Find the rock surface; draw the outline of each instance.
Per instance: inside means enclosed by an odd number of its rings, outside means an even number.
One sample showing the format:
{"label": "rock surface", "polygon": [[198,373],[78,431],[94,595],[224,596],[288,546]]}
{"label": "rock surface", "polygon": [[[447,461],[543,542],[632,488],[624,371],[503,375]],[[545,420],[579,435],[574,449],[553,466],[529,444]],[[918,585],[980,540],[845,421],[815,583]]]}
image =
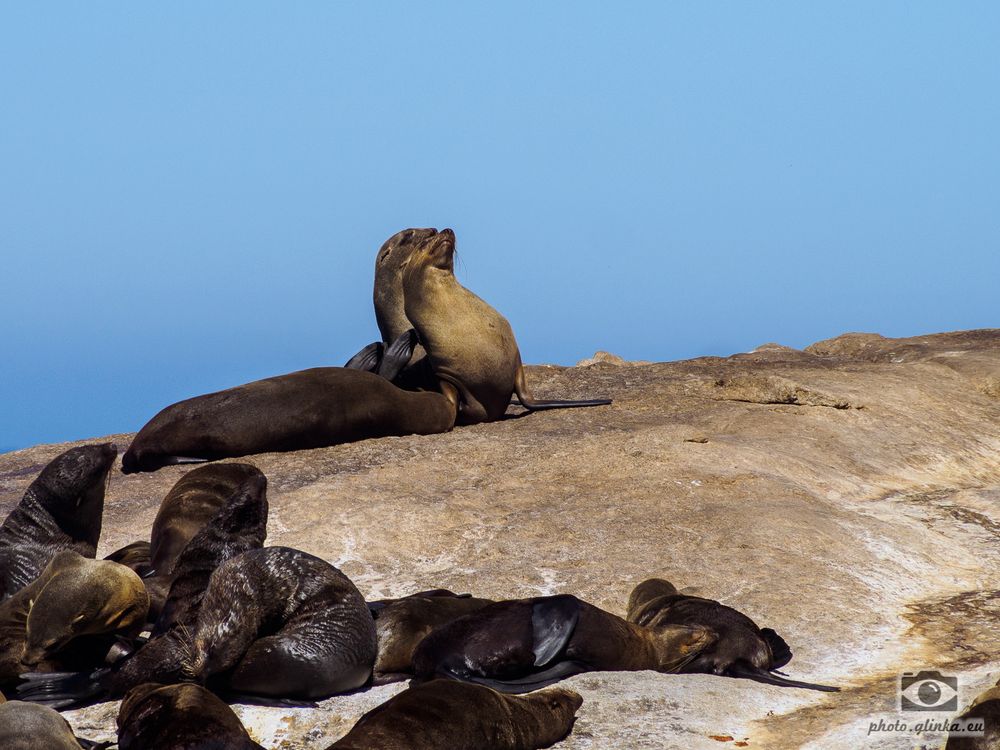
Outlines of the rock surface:
{"label": "rock surface", "polygon": [[[251,457],[269,478],[270,518],[268,543],[300,547],[337,564],[370,599],[439,586],[496,598],[571,592],[621,615],[631,586],[648,576],[660,576],[736,607],[782,634],[795,655],[784,671],[794,678],[844,686],[842,694],[826,694],[701,675],[590,673],[566,681],[585,698],[573,733],[559,749],[776,747],[780,748],[941,747],[941,735],[910,732],[915,721],[944,716],[897,711],[899,673],[935,668],[960,679],[960,709],[1000,676],[1000,329],[893,339],[853,333],[796,350],[770,343],[749,354],[626,367],[603,361],[577,368],[531,367],[527,376],[540,398],[614,397],[610,407],[543,412],[439,435],[380,439],[312,451]],[[319,709],[237,708],[254,737],[268,748],[324,748],[347,731],[358,716],[403,687],[394,685],[324,701]],[[100,555],[147,535],[160,500],[185,468],[111,478]],[[0,456],[0,513],[7,514],[43,465],[70,444],[41,446]],[[115,703],[66,714],[82,737],[113,738]],[[871,722],[906,722],[905,731],[868,733]],[[131,435],[112,437],[124,450]]]}

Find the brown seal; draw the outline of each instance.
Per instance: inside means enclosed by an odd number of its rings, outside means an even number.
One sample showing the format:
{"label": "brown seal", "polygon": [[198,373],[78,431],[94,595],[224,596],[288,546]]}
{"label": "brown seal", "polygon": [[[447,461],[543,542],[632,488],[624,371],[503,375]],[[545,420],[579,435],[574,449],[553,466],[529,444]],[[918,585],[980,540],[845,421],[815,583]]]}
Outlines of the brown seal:
{"label": "brown seal", "polygon": [[652,629],[633,624],[569,594],[498,602],[435,629],[418,646],[413,657],[414,671],[421,680],[444,677],[483,684],[505,692],[528,692],[571,675],[589,671],[619,671],[652,670],[675,673],[705,648],[715,636],[704,627],[679,625]]}
{"label": "brown seal", "polygon": [[61,454],[47,464],[28,488],[20,502],[0,526],[0,601],[12,595],[37,577],[56,553],[64,549],[72,549],[85,557],[94,558],[101,530],[106,481],[118,451],[112,443],[75,447]]}
{"label": "brown seal", "polygon": [[569,735],[582,699],[576,692],[561,688],[552,688],[523,696],[506,695],[483,686],[443,680],[435,680],[406,690],[361,717],[348,734],[330,746],[328,750],[486,750],[532,750],[549,747]]}
{"label": "brown seal", "polygon": [[1000,746],[1000,682],[997,685],[980,694],[962,714],[951,721],[961,720],[969,730],[973,729],[972,724],[983,724],[976,729],[984,733],[979,736],[963,736],[956,732],[950,733],[944,750],[997,750]]}
{"label": "brown seal", "polygon": [[116,637],[133,638],[138,635],[146,619],[148,597],[141,580],[133,570],[114,562],[91,560],[69,550],[63,550],[52,559],[37,579],[0,605],[0,680],[9,680],[24,672],[60,671],[93,667],[101,662]]}
{"label": "brown seal", "polygon": [[434,629],[493,603],[492,600],[455,595],[448,591],[434,590],[397,599],[372,602],[368,604],[373,613],[378,637],[378,654],[374,668],[374,684],[378,685],[404,679],[413,674],[413,654],[420,642]]}
{"label": "brown seal", "polygon": [[407,392],[374,373],[354,369],[325,367],[311,369],[258,381],[183,401],[164,408],[139,431],[123,458],[122,472],[152,471],[166,465],[213,460],[264,452],[301,450],[378,437],[446,432],[454,426],[455,410],[439,392]]}
{"label": "brown seal", "polygon": [[51,708],[21,701],[12,701],[4,703],[0,701],[0,746],[5,750],[79,750],[83,748],[94,750],[107,747],[109,743],[96,743],[75,737],[70,725],[60,714]]}
{"label": "brown seal", "polygon": [[228,705],[202,686],[191,684],[182,684],[166,686],[155,683],[145,683],[130,690],[123,699],[117,717],[119,750],[193,750],[197,748],[211,748],[215,750],[264,750],[262,746],[252,740],[237,716]]}
{"label": "brown seal", "polygon": [[611,401],[604,399],[570,401],[538,400],[533,397],[527,387],[519,350],[509,322],[489,304],[459,284],[454,275],[455,236],[451,229],[446,229],[424,240],[410,252],[402,277],[406,318],[411,321],[428,353],[430,363],[444,393],[458,409],[458,424],[472,424],[499,419],[506,411],[513,394],[529,410],[607,405]]}
{"label": "brown seal", "polygon": [[147,541],[142,540],[131,543],[109,554],[103,559],[125,565],[141,576],[149,573],[151,544]]}
{"label": "brown seal", "polygon": [[760,628],[747,616],[716,601],[680,593],[670,582],[662,579],[648,579],[635,587],[629,598],[627,621],[653,629],[681,626],[708,628],[715,636],[710,644],[684,665],[681,671],[691,673],[704,673],[746,678],[773,685],[836,692],[840,688],[790,680],[772,672],[790,662],[792,653],[786,642],[771,628]]}

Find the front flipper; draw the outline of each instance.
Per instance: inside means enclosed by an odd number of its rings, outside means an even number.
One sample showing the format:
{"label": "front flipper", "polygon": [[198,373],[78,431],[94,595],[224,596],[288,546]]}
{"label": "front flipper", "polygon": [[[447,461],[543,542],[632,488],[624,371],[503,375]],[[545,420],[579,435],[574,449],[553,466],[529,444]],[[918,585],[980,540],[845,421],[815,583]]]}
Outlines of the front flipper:
{"label": "front flipper", "polygon": [[470,676],[456,679],[483,685],[503,693],[520,694],[540,689],[574,675],[592,671],[592,667],[581,662],[575,661],[562,661],[549,668],[521,678],[504,681],[476,676]]}
{"label": "front flipper", "polygon": [[727,667],[724,674],[728,676],[747,679],[776,686],[799,688],[827,692],[840,692],[839,687],[797,681],[778,676],[767,671],[755,668],[751,665],[741,662],[737,662]]}
{"label": "front flipper", "polygon": [[417,344],[418,338],[415,329],[410,329],[402,334],[385,349],[377,369],[377,374],[390,381],[394,380],[409,361]]}
{"label": "front flipper", "polygon": [[558,655],[564,651],[575,629],[580,614],[580,602],[576,597],[569,595],[560,595],[543,599],[535,603],[532,610],[533,650],[535,657],[534,666],[543,667],[551,663]]}
{"label": "front flipper", "polygon": [[532,411],[551,409],[584,407],[608,405],[613,402],[609,399],[569,400],[537,400],[531,396],[526,384],[523,365],[519,363],[515,377],[515,384],[514,393],[523,407]]}
{"label": "front flipper", "polygon": [[347,361],[344,366],[347,369],[354,369],[374,372],[378,369],[383,357],[384,345],[381,341],[370,343]]}

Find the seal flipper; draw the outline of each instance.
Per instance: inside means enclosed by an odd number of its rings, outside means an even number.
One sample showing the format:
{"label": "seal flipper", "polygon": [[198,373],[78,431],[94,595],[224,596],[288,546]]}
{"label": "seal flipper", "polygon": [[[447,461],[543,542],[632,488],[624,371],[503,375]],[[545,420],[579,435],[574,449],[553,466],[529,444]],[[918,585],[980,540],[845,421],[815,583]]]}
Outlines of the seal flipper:
{"label": "seal flipper", "polygon": [[532,411],[561,408],[570,408],[608,405],[613,402],[609,399],[567,400],[537,400],[532,397],[527,387],[524,374],[524,368],[519,360],[514,385],[514,393],[522,406],[527,409]]}
{"label": "seal flipper", "polygon": [[533,650],[535,657],[534,666],[543,667],[551,663],[566,647],[575,629],[580,614],[580,602],[576,597],[569,595],[561,595],[543,599],[534,603],[532,610]]}
{"label": "seal flipper", "polygon": [[110,672],[110,668],[100,668],[91,672],[37,673],[25,673],[19,676],[22,681],[17,687],[18,700],[48,705],[58,710],[88,706],[100,702],[108,697],[108,692],[101,683],[101,678]]}
{"label": "seal flipper", "polygon": [[354,369],[375,372],[382,361],[384,349],[384,344],[380,341],[376,341],[366,346],[346,362],[344,366],[345,369]]}
{"label": "seal flipper", "polygon": [[743,662],[736,662],[728,667],[723,674],[728,676],[747,679],[776,686],[800,688],[828,692],[839,692],[841,688],[834,686],[829,686],[792,680],[775,675],[770,672],[756,668]]}
{"label": "seal flipper", "polygon": [[792,657],[792,653],[788,645],[773,629],[767,628],[761,628],[760,633],[771,649],[773,659],[772,666],[772,671],[777,670],[789,663]]}
{"label": "seal flipper", "polygon": [[377,374],[386,379],[392,381],[408,363],[411,358],[419,337],[414,329],[409,329],[401,335],[386,348],[377,369]]}
{"label": "seal flipper", "polygon": [[161,459],[161,466],[180,465],[203,463],[208,463],[210,459],[198,457],[178,456],[174,456],[166,456]]}
{"label": "seal flipper", "polygon": [[549,668],[521,678],[502,681],[478,676],[459,677],[451,673],[443,675],[454,679],[483,685],[503,693],[517,694],[526,693],[546,687],[574,675],[592,671],[592,667],[579,661],[562,661]]}

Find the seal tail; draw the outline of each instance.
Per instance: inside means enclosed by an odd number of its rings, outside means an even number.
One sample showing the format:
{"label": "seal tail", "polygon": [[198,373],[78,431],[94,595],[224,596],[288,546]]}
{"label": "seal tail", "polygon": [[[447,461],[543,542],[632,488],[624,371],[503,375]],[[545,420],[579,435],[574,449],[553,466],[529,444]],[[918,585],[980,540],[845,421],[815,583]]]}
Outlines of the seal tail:
{"label": "seal tail", "polygon": [[519,362],[516,375],[514,392],[518,400],[523,407],[531,411],[564,408],[570,408],[608,405],[613,402],[609,399],[569,400],[537,400],[531,396],[526,384],[523,365]]}
{"label": "seal tail", "polygon": [[516,694],[526,693],[546,687],[574,675],[592,671],[590,666],[578,661],[563,661],[547,669],[536,672],[521,678],[502,680],[476,676],[462,676],[450,671],[441,671],[436,675],[451,679],[483,685],[503,693]]}
{"label": "seal tail", "polygon": [[48,705],[58,710],[83,707],[99,702],[109,696],[100,679],[110,671],[106,667],[89,672],[37,673],[25,673],[20,676],[22,681],[17,687],[18,699],[25,701]]}
{"label": "seal tail", "polygon": [[729,667],[724,674],[729,676],[748,679],[767,684],[784,687],[790,687],[829,692],[839,692],[841,688],[834,686],[829,686],[792,680],[774,674],[768,671],[753,667],[741,662],[737,662]]}

